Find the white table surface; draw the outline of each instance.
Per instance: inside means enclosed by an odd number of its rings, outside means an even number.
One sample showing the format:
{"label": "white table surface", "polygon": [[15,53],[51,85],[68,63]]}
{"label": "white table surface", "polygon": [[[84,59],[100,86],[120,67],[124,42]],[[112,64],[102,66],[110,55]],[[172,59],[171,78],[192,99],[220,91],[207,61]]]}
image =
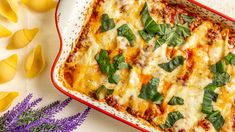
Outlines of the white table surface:
{"label": "white table surface", "polygon": [[[59,41],[56,30],[55,26],[54,17],[54,9],[46,13],[36,13],[29,10],[25,7],[19,4],[19,19],[18,23],[13,23],[8,21],[1,17],[0,18],[0,24],[4,25],[13,31],[13,32],[23,28],[32,28],[36,27],[40,28],[40,31],[36,37],[31,43],[30,45],[25,48],[17,50],[11,51],[6,50],[6,46],[8,42],[9,38],[0,39],[0,60],[5,58],[15,53],[19,56],[19,59],[16,77],[8,83],[0,85],[0,91],[17,91],[21,94],[16,98],[11,107],[18,103],[20,101],[29,93],[33,93],[35,97],[43,97],[43,101],[41,105],[47,104],[56,100],[62,100],[67,97],[61,93],[56,89],[54,87],[50,80],[50,72],[52,64],[59,48]],[[133,132],[137,131],[137,130],[99,112],[95,110],[91,110],[91,111],[84,123],[75,131],[88,132]],[[34,47],[40,43],[44,46],[43,47],[47,64],[46,68],[41,75],[33,79],[25,79],[24,74],[23,64],[25,58]],[[223,2],[220,0],[198,0],[214,8],[218,9],[223,12],[231,16],[235,17],[235,0],[223,0]],[[84,110],[85,106],[76,101],[72,101],[72,103],[61,112],[57,117],[62,117],[72,115],[79,111]]]}

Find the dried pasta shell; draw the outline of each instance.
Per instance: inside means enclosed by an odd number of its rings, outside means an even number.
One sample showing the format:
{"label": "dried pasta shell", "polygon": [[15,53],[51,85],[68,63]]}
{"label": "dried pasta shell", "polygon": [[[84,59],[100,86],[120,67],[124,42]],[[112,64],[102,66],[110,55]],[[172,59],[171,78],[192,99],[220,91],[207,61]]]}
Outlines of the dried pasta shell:
{"label": "dried pasta shell", "polygon": [[45,66],[45,61],[44,56],[43,54],[41,45],[38,45],[29,55],[26,59],[25,64],[25,69],[26,77],[31,78],[35,77],[36,76],[44,70]]}
{"label": "dried pasta shell", "polygon": [[1,25],[0,26],[0,39],[2,37],[6,37],[11,35],[13,33],[5,27]]}
{"label": "dried pasta shell", "polygon": [[13,101],[19,94],[18,92],[0,92],[0,112],[2,112],[8,109],[12,103]]}
{"label": "dried pasta shell", "polygon": [[7,82],[13,79],[16,73],[17,62],[18,58],[16,54],[14,55],[13,55],[8,58],[1,61],[0,62],[0,84],[6,83]]}
{"label": "dried pasta shell", "polygon": [[11,39],[7,47],[8,50],[9,48],[9,50],[22,48],[28,45],[33,39],[38,32],[40,30],[37,28],[33,28],[35,29],[24,29],[20,30],[15,33],[14,34]]}
{"label": "dried pasta shell", "polygon": [[57,3],[55,0],[21,0],[21,2],[31,9],[38,12],[43,12],[48,11],[53,8],[56,7]]}
{"label": "dried pasta shell", "polygon": [[17,2],[14,0],[0,0],[0,15],[1,15],[6,18],[14,22],[17,22],[18,19],[17,14],[18,9],[17,8]]}

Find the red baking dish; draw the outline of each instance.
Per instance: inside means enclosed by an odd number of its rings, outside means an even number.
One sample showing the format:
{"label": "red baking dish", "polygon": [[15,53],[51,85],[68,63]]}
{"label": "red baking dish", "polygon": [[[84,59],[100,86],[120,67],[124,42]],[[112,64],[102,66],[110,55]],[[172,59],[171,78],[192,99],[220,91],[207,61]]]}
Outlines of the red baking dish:
{"label": "red baking dish", "polygon": [[[60,40],[60,48],[57,56],[52,67],[51,74],[51,78],[54,85],[57,89],[66,95],[86,105],[99,111],[116,119],[133,127],[142,131],[157,131],[154,128],[140,121],[133,116],[124,114],[111,107],[106,104],[95,101],[89,97],[85,95],[67,89],[62,83],[59,73],[59,69],[60,67],[68,56],[70,51],[73,46],[83,27],[86,20],[86,13],[92,0],[60,0],[58,3],[55,14],[55,20],[56,26]],[[228,16],[196,1],[197,0],[172,0],[168,2],[181,4],[189,10],[199,14],[203,16],[208,16],[215,21],[221,22],[235,29],[235,19]]]}

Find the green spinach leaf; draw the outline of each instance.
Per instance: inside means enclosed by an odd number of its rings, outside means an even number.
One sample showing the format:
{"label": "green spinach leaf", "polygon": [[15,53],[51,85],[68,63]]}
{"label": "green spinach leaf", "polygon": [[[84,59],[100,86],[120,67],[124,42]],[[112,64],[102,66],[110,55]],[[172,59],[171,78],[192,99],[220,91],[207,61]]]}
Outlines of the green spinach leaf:
{"label": "green spinach leaf", "polygon": [[226,72],[226,65],[224,61],[221,60],[215,64],[211,66],[210,71],[215,74],[220,74]]}
{"label": "green spinach leaf", "polygon": [[126,38],[129,42],[131,45],[131,46],[135,45],[133,44],[136,38],[133,32],[130,27],[126,24],[125,24],[121,26],[117,29],[118,35],[118,36],[122,36]]}
{"label": "green spinach leaf", "polygon": [[101,32],[105,32],[114,28],[115,26],[115,24],[114,19],[109,18],[108,14],[103,14],[101,18]]}
{"label": "green spinach leaf", "polygon": [[148,33],[144,30],[140,30],[138,31],[142,39],[147,42],[151,40],[154,36],[154,34]]}
{"label": "green spinach leaf", "polygon": [[158,38],[156,42],[155,41],[155,45],[154,49],[156,49],[160,47],[162,47],[160,46],[166,43],[166,40],[162,38]]}
{"label": "green spinach leaf", "polygon": [[184,21],[184,22],[188,23],[192,23],[194,20],[194,18],[190,16],[184,15],[186,14],[184,14],[179,15],[181,16]]}
{"label": "green spinach leaf", "polygon": [[218,94],[213,91],[215,90],[217,86],[213,85],[214,84],[210,84],[206,86],[204,90],[204,93],[202,107],[202,112],[206,114],[211,114],[213,111],[212,101],[216,102],[217,98],[218,98]]}
{"label": "green spinach leaf", "polygon": [[176,56],[176,57],[172,59],[172,60],[167,63],[164,63],[157,65],[166,71],[169,72],[171,72],[178,67],[178,66],[183,65],[183,64],[185,60],[186,59],[182,56]]}
{"label": "green spinach leaf", "polygon": [[101,100],[105,98],[107,94],[108,95],[109,95],[113,93],[114,91],[115,90],[111,89],[106,88],[103,84],[102,86],[98,88],[95,92],[96,98],[99,100]]}
{"label": "green spinach leaf", "polygon": [[103,73],[107,74],[109,83],[112,83],[117,84],[120,78],[119,76],[114,73],[118,70],[129,68],[130,70],[131,68],[131,66],[125,62],[125,58],[124,58],[123,54],[116,55],[114,58],[114,60],[113,64],[111,64],[110,59],[108,53],[108,51],[106,50],[101,50],[99,54],[97,54],[95,58],[98,63],[102,73]]}
{"label": "green spinach leaf", "polygon": [[223,126],[225,121],[223,117],[219,111],[214,111],[214,112],[208,115],[207,118],[212,124],[217,131],[219,132],[222,127]]}
{"label": "green spinach leaf", "polygon": [[156,104],[161,104],[163,99],[163,95],[162,95],[157,91],[157,87],[159,83],[159,79],[157,78],[152,78],[148,84],[144,84],[141,89],[140,93],[138,97],[139,97],[146,100],[150,100],[154,102]]}
{"label": "green spinach leaf", "polygon": [[108,78],[109,83],[119,84],[118,83],[120,79],[120,77],[118,75],[114,74],[110,74],[109,73]]}
{"label": "green spinach leaf", "polygon": [[219,87],[226,85],[230,80],[230,75],[226,72],[223,73],[219,74],[221,73],[217,73],[214,75],[212,83]]}
{"label": "green spinach leaf", "polygon": [[184,37],[185,38],[191,35],[191,33],[188,23],[184,23],[186,24],[181,25],[183,24],[176,24],[176,31],[179,35]]}
{"label": "green spinach leaf", "polygon": [[98,63],[102,73],[113,74],[115,70],[113,66],[112,68],[109,57],[108,52],[109,51],[105,50],[102,49],[99,54],[97,54],[95,58]]}
{"label": "green spinach leaf", "polygon": [[173,96],[168,103],[170,105],[183,105],[184,103],[184,99],[181,98],[176,96]]}
{"label": "green spinach leaf", "polygon": [[173,112],[169,113],[166,119],[165,123],[160,125],[160,128],[164,130],[169,128],[174,127],[172,126],[176,123],[175,122],[183,118],[183,115],[178,111]]}
{"label": "green spinach leaf", "polygon": [[231,53],[230,53],[224,57],[224,59],[226,63],[226,64],[230,64],[235,65],[235,54]]}

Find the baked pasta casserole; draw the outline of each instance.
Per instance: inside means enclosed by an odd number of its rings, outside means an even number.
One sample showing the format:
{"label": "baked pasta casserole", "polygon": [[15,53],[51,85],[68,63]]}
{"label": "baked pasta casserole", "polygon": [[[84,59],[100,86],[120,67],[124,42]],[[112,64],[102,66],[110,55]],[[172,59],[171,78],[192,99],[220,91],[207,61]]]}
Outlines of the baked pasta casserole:
{"label": "baked pasta casserole", "polygon": [[217,131],[226,132],[235,132],[235,126],[235,34],[232,30],[221,24],[214,22],[208,18],[203,18],[196,14],[186,11],[184,7],[179,5],[173,5],[161,0],[94,0],[93,6],[88,11],[87,21],[68,58],[61,68],[60,73],[65,86],[70,89],[86,95],[98,101],[106,103],[119,111],[132,115],[160,131],[177,132],[202,132],[206,131],[211,132]]}

